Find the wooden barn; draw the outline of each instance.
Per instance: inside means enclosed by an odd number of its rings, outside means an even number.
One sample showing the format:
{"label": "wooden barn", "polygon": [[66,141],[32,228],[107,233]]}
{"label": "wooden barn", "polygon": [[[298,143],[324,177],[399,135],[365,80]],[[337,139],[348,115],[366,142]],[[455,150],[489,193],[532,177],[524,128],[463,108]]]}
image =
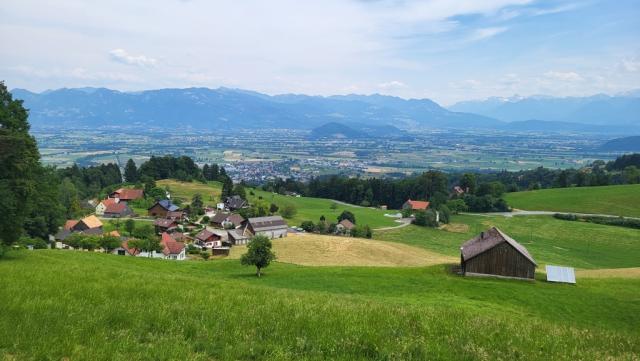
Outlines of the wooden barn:
{"label": "wooden barn", "polygon": [[461,269],[463,274],[468,275],[496,276],[523,279],[534,279],[536,263],[525,247],[520,244],[497,228],[493,227],[474,238],[464,243],[461,247]]}

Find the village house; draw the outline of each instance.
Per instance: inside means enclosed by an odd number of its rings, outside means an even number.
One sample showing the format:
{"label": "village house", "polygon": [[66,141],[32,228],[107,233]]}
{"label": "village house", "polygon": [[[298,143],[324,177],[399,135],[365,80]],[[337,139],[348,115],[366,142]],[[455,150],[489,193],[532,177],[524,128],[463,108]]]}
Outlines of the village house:
{"label": "village house", "polygon": [[228,238],[229,242],[233,245],[245,245],[249,242],[250,238],[248,236],[244,235],[242,231],[237,229],[232,229],[234,230],[229,230],[227,231],[228,235]]}
{"label": "village house", "polygon": [[235,196],[227,197],[226,199],[224,203],[225,203],[225,208],[231,211],[234,211],[239,210],[243,208],[246,208],[248,205],[247,201],[243,199],[239,196],[237,195],[233,195]]}
{"label": "village house", "polygon": [[230,227],[234,228],[238,228],[242,225],[245,220],[241,215],[237,214],[233,214],[222,212],[218,212],[209,220],[212,226],[225,229]]}
{"label": "village house", "polygon": [[128,206],[127,202],[121,201],[114,204],[110,204],[105,208],[103,213],[103,217],[110,218],[118,218],[130,216],[134,214],[133,210]]}
{"label": "village house", "polygon": [[56,248],[69,248],[64,244],[64,240],[69,237],[73,233],[81,233],[87,235],[103,235],[103,224],[95,215],[91,215],[79,220],[67,220],[62,229],[53,237],[57,241]]}
{"label": "village house", "polygon": [[138,257],[157,258],[175,260],[186,260],[186,248],[183,242],[177,242],[169,233],[162,233],[161,240],[162,252],[151,251],[151,252],[132,249],[128,246],[128,242],[123,244],[123,248],[125,248],[130,255],[134,255]]}
{"label": "village house", "polygon": [[288,226],[285,220],[280,216],[268,216],[266,217],[261,217],[249,218],[246,223],[244,230],[243,235],[264,235],[272,239],[285,237],[287,236]]}
{"label": "village house", "polygon": [[170,200],[160,200],[148,209],[148,215],[153,217],[160,218],[167,218],[168,212],[179,211],[180,208],[172,203]]}
{"label": "village house", "polygon": [[402,207],[403,209],[416,210],[424,210],[428,209],[430,203],[427,201],[417,201],[409,199],[404,203]]}
{"label": "village house", "polygon": [[536,263],[525,247],[495,227],[493,227],[474,238],[466,242],[460,247],[461,255],[461,270],[464,275],[472,275],[493,276],[533,280],[535,273]]}
{"label": "village house", "polygon": [[350,234],[351,231],[355,226],[351,221],[347,219],[342,219],[336,226],[336,233],[349,234]]}
{"label": "village house", "polygon": [[106,209],[109,205],[117,204],[119,201],[119,199],[113,198],[108,198],[99,202],[95,207],[95,214],[98,216],[103,216]]}
{"label": "village house", "polygon": [[177,210],[179,211],[168,211],[165,218],[170,219],[180,222],[181,222],[185,220],[186,216],[185,212],[181,211]]}
{"label": "village house", "polygon": [[121,201],[131,201],[139,199],[144,197],[144,191],[141,189],[136,189],[120,188],[109,194],[109,198],[119,199]]}
{"label": "village house", "polygon": [[204,229],[195,236],[196,244],[202,247],[211,249],[218,248],[223,246],[223,242],[227,241],[228,237],[227,232],[216,230],[212,230]]}
{"label": "village house", "polygon": [[160,234],[164,232],[170,232],[177,228],[178,227],[178,223],[176,220],[167,218],[158,218],[153,223],[155,230],[157,234]]}

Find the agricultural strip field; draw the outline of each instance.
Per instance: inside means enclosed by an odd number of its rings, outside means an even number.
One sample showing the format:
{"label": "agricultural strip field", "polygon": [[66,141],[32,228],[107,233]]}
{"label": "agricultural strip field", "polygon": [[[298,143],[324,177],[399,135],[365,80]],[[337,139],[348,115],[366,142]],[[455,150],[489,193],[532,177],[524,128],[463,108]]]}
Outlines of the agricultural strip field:
{"label": "agricultural strip field", "polygon": [[156,181],[157,186],[162,188],[169,187],[172,198],[180,198],[186,203],[190,203],[192,198],[196,194],[201,194],[204,203],[208,205],[214,205],[221,200],[220,199],[221,191],[222,187],[221,183],[212,181],[205,183],[195,181],[191,182],[184,182],[172,179],[165,179]]}
{"label": "agricultural strip field", "polygon": [[[378,267],[401,266],[425,266],[429,265],[456,262],[456,258],[441,255],[424,249],[397,243],[347,237],[327,236],[312,234],[291,234],[285,238],[273,240],[273,249],[280,262],[311,266],[374,266]],[[229,258],[239,258],[246,250],[246,246],[234,246]]]}
{"label": "agricultural strip field", "polygon": [[505,198],[509,205],[518,209],[529,210],[586,213],[604,214],[633,217],[640,217],[640,184],[626,185],[591,187],[559,188],[509,193],[505,194]]}
{"label": "agricultural strip field", "polygon": [[289,225],[298,226],[305,220],[309,220],[317,223],[322,215],[326,216],[327,222],[337,222],[337,217],[345,210],[351,211],[355,215],[357,224],[362,225],[368,225],[372,228],[386,227],[399,225],[392,218],[383,216],[386,213],[398,213],[393,211],[384,211],[379,209],[350,206],[336,203],[337,207],[333,210],[330,206],[336,202],[328,199],[305,197],[298,197],[286,196],[258,190],[253,190],[254,196],[249,195],[249,201],[255,201],[259,196],[268,202],[277,204],[280,208],[287,204],[291,204],[295,206],[297,210],[296,214],[292,219],[288,220]]}
{"label": "agricultural strip field", "polygon": [[380,240],[398,242],[424,248],[430,251],[449,256],[459,256],[459,248],[461,244],[492,226],[496,226],[525,246],[530,252],[539,265],[552,264],[569,266],[586,269],[640,267],[640,230],[581,222],[574,222],[559,220],[549,216],[518,216],[514,217],[458,215],[452,217],[452,224],[447,226],[450,230],[411,226],[393,230],[374,232],[374,238]]}
{"label": "agricultural strip field", "polygon": [[258,359],[281,360],[419,360],[430,359],[453,360],[497,359],[558,360],[635,360],[640,352],[640,279],[583,279],[575,286],[533,282],[470,278],[450,274],[444,265],[416,268],[342,267],[309,267],[278,263],[272,264],[260,280],[253,275],[254,269],[241,266],[237,260],[220,260],[204,262],[176,262],[73,251],[14,251],[0,262],[0,312],[0,358],[12,360],[30,359],[111,360],[253,360]]}

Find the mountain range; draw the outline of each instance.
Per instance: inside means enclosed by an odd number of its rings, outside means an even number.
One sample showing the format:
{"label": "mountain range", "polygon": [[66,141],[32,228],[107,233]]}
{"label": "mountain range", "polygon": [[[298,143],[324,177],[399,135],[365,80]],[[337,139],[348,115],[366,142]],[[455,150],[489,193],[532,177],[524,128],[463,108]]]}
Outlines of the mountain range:
{"label": "mountain range", "polygon": [[37,93],[18,88],[12,91],[15,98],[23,99],[30,112],[30,121],[34,127],[98,127],[111,126],[172,129],[176,127],[213,130],[223,128],[276,128],[313,129],[328,123],[340,123],[359,130],[365,125],[370,126],[370,132],[380,132],[380,127],[389,126],[405,130],[432,128],[476,129],[494,129],[516,131],[565,131],[617,133],[640,132],[640,98],[636,92],[618,96],[597,95],[583,98],[557,98],[541,96],[525,98],[491,98],[481,101],[460,102],[447,109],[428,99],[407,99],[383,95],[340,95],[324,97],[294,94],[268,95],[252,91],[224,88],[211,89],[207,88],[163,89],[134,92],[124,92],[103,88],[64,88]]}

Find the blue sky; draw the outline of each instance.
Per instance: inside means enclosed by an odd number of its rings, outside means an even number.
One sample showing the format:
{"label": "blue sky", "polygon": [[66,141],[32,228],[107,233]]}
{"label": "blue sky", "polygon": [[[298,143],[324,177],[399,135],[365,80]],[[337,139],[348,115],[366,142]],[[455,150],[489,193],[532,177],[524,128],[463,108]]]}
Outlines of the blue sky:
{"label": "blue sky", "polygon": [[243,88],[274,94],[290,92],[312,94],[378,93],[417,98],[429,98],[446,105],[461,100],[500,96],[545,94],[559,96],[591,95],[597,93],[613,94],[640,88],[640,1],[588,0],[584,1],[472,0],[459,1],[365,0],[221,0],[89,1],[85,0],[45,1],[22,0],[4,3],[0,8],[0,35],[4,42],[0,50],[0,76],[10,88],[20,87],[36,91],[60,87],[101,86],[122,90],[138,90],[167,87],[220,86]]}

